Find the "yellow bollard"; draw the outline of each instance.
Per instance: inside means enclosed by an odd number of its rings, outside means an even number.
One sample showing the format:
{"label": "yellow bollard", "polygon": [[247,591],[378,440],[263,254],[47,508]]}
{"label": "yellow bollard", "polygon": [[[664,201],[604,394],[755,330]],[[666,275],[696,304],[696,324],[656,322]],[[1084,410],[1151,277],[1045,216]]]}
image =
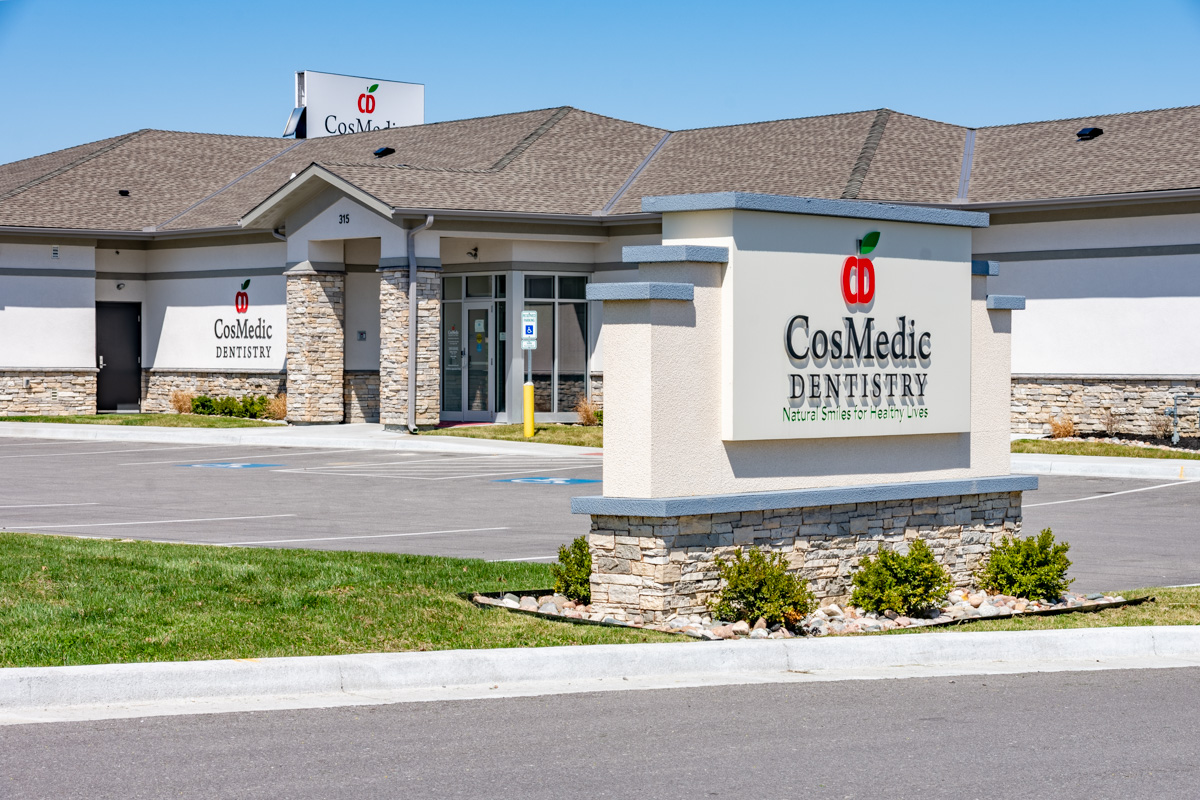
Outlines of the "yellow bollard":
{"label": "yellow bollard", "polygon": [[525,438],[531,438],[535,435],[534,412],[534,387],[533,383],[529,382],[524,384],[524,434]]}

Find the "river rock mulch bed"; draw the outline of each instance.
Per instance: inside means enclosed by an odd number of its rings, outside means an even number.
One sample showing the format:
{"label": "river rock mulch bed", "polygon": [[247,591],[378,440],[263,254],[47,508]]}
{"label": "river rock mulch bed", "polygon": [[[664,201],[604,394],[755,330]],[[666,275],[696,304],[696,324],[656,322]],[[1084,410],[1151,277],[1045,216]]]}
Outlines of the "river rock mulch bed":
{"label": "river rock mulch bed", "polygon": [[594,623],[640,628],[712,640],[793,638],[797,634],[820,636],[877,632],[901,628],[947,625],[974,620],[1042,613],[1061,613],[1073,610],[1086,611],[1131,602],[1118,595],[1068,593],[1061,598],[1032,601],[1022,598],[956,589],[947,595],[941,608],[908,618],[890,611],[878,614],[851,606],[827,605],[807,616],[796,629],[796,634],[781,625],[768,626],[762,619],[753,624],[744,621],[730,623],[699,615],[674,617],[662,623],[648,623],[639,616],[627,621],[621,621],[560,595],[547,594],[538,596],[507,593],[502,596],[472,595],[471,599],[477,604],[503,607],[543,616]]}
{"label": "river rock mulch bed", "polygon": [[1059,442],[1094,442],[1144,448],[1144,449],[1190,453],[1196,453],[1200,448],[1200,438],[1194,437],[1181,437],[1179,444],[1171,444],[1169,433],[1165,439],[1147,435],[1129,434],[1110,435],[1104,434],[1083,434],[1073,436],[1045,440]]}

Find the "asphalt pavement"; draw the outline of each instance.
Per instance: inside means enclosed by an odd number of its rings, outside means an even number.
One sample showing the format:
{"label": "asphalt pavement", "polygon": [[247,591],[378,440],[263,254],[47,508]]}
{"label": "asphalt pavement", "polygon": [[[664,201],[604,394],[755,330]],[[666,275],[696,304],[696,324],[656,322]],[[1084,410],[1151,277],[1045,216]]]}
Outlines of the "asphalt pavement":
{"label": "asphalt pavement", "polygon": [[[477,454],[215,444],[51,440],[0,438],[0,529],[83,536],[128,538],[247,546],[361,550],[502,559],[553,560],[559,545],[587,532],[590,519],[569,511],[571,496],[601,493],[601,454],[580,447],[578,456],[513,452]],[[1025,532],[1051,527],[1059,539],[1071,542],[1076,591],[1103,591],[1200,582],[1200,482],[1041,475],[1039,491],[1025,493]]]}
{"label": "asphalt pavement", "polygon": [[0,796],[7,798],[298,798],[599,798],[855,798],[1121,800],[1195,798],[1200,784],[1200,738],[1197,734],[1200,668],[1179,668],[691,688],[327,709],[148,718],[0,727]]}

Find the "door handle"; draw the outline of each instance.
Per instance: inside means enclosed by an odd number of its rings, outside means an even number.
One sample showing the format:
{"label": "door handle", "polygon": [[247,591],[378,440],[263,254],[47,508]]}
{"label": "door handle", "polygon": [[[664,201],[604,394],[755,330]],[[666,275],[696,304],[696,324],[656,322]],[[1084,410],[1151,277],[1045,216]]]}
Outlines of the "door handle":
{"label": "door handle", "polygon": [[106,366],[105,363],[103,355],[99,355],[99,369],[103,369]]}

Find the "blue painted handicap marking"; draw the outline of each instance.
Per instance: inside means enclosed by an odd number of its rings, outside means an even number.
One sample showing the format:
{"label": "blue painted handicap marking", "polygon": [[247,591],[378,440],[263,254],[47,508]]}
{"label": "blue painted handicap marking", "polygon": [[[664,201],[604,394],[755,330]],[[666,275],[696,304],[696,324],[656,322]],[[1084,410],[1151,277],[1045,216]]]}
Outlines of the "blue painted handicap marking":
{"label": "blue painted handicap marking", "polygon": [[556,477],[523,477],[525,478],[501,479],[493,481],[495,482],[504,482],[528,484],[557,485],[568,485],[594,483],[600,482],[599,480]]}
{"label": "blue painted handicap marking", "polygon": [[198,468],[231,469],[266,468],[269,467],[280,467],[285,465],[279,464],[257,463],[198,463],[194,464],[188,464],[176,465],[181,467]]}

